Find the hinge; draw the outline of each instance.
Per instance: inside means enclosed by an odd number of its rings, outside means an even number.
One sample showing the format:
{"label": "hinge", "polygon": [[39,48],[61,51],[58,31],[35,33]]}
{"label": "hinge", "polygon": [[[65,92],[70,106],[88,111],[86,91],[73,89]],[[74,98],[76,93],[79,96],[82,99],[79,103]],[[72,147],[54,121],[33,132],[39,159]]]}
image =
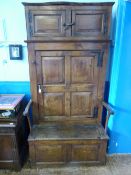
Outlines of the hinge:
{"label": "hinge", "polygon": [[32,27],[30,25],[29,30],[30,38],[33,34]]}
{"label": "hinge", "polygon": [[30,24],[32,21],[32,14],[30,10],[28,13],[28,20]]}
{"label": "hinge", "polygon": [[29,34],[31,38],[33,34],[32,27],[32,23],[31,25],[32,21],[32,14],[30,10],[28,13],[29,28]]}
{"label": "hinge", "polygon": [[98,115],[98,107],[94,107],[93,116],[95,119]]}
{"label": "hinge", "polygon": [[98,67],[102,67],[103,63],[103,59],[104,51],[101,51],[98,55],[98,60],[97,65]]}
{"label": "hinge", "polygon": [[104,29],[104,32],[103,30],[104,34],[105,36],[108,30],[107,25],[108,20],[107,17],[108,19],[108,14],[106,12],[104,15],[104,27],[103,25]]}

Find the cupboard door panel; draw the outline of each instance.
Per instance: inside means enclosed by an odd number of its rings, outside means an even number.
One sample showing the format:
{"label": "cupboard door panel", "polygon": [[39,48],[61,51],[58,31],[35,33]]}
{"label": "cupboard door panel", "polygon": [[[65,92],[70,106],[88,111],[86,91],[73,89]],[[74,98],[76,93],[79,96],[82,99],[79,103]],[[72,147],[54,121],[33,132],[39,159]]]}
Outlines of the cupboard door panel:
{"label": "cupboard door panel", "polygon": [[43,105],[44,111],[44,115],[47,116],[61,116],[65,115],[65,100],[64,93],[45,93],[44,96],[44,107]]}
{"label": "cupboard door panel", "polygon": [[92,93],[90,92],[72,92],[71,95],[71,115],[89,115],[87,116],[91,115],[92,111],[92,99],[93,101],[92,97]]}
{"label": "cupboard door panel", "polygon": [[94,62],[93,57],[72,57],[71,66],[71,73],[72,83],[83,83],[92,82],[94,77]]}
{"label": "cupboard door panel", "polygon": [[93,39],[99,39],[107,37],[108,31],[108,15],[107,11],[101,10],[94,10],[91,9],[86,11],[82,10],[72,10],[72,22],[73,22],[76,24],[72,26],[72,35],[75,36],[84,36]]}
{"label": "cupboard door panel", "polygon": [[64,78],[65,74],[64,71],[65,67],[64,58],[62,57],[42,57],[42,67],[43,83],[46,84],[51,84],[64,83],[65,77]]}
{"label": "cupboard door panel", "polygon": [[37,38],[41,39],[41,37],[50,37],[61,36],[65,36],[66,34],[66,30],[65,32],[63,24],[65,23],[66,14],[66,10],[51,10],[47,9],[49,10],[38,10],[40,11],[35,10],[29,11],[30,18],[28,26],[29,34],[30,38],[34,38],[33,39]]}

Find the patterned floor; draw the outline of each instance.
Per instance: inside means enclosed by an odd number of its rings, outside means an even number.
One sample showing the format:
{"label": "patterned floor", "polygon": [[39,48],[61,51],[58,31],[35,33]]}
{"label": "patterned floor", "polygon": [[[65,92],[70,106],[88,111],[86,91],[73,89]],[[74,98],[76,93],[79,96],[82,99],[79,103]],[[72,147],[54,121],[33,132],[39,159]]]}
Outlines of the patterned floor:
{"label": "patterned floor", "polygon": [[24,168],[19,172],[12,171],[8,170],[0,170],[0,175],[131,175],[131,155],[112,155],[114,156],[109,156],[107,157],[107,161],[106,166],[94,166],[90,167],[84,166],[71,167],[53,168],[33,169],[31,169],[26,167]]}

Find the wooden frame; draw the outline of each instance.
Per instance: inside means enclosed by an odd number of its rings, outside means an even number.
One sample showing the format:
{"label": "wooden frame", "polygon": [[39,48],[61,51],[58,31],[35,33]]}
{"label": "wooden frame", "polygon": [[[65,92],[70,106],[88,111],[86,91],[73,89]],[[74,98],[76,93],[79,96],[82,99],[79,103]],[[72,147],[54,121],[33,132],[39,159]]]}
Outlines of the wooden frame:
{"label": "wooden frame", "polygon": [[10,60],[22,60],[23,55],[22,52],[22,45],[9,45],[9,48]]}

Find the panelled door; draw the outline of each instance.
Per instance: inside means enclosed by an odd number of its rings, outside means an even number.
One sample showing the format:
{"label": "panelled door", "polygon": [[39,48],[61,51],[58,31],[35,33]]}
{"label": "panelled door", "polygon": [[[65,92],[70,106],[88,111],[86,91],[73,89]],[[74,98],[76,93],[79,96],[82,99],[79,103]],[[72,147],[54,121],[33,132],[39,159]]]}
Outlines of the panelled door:
{"label": "panelled door", "polygon": [[99,10],[95,9],[96,10],[89,8],[91,9],[85,10],[72,10],[72,24],[75,24],[73,25],[72,26],[72,36],[85,36],[89,38],[98,38],[98,39],[106,37],[108,33],[108,23],[109,17],[107,11],[103,10]]}
{"label": "panelled door", "polygon": [[58,37],[66,36],[69,32],[70,31],[66,31],[64,25],[66,22],[66,13],[67,13],[65,9],[61,10],[59,10],[55,8],[49,9],[51,8],[44,10],[32,10],[28,12],[28,17],[29,23],[27,23],[28,33],[28,37],[34,39],[41,39],[43,37]]}
{"label": "panelled door", "polygon": [[97,92],[98,83],[99,79],[99,70],[98,61],[99,53],[92,51],[36,51],[36,62],[37,80],[38,96],[39,112],[40,120],[59,120],[85,118],[95,117],[94,114],[94,110],[96,106]]}

